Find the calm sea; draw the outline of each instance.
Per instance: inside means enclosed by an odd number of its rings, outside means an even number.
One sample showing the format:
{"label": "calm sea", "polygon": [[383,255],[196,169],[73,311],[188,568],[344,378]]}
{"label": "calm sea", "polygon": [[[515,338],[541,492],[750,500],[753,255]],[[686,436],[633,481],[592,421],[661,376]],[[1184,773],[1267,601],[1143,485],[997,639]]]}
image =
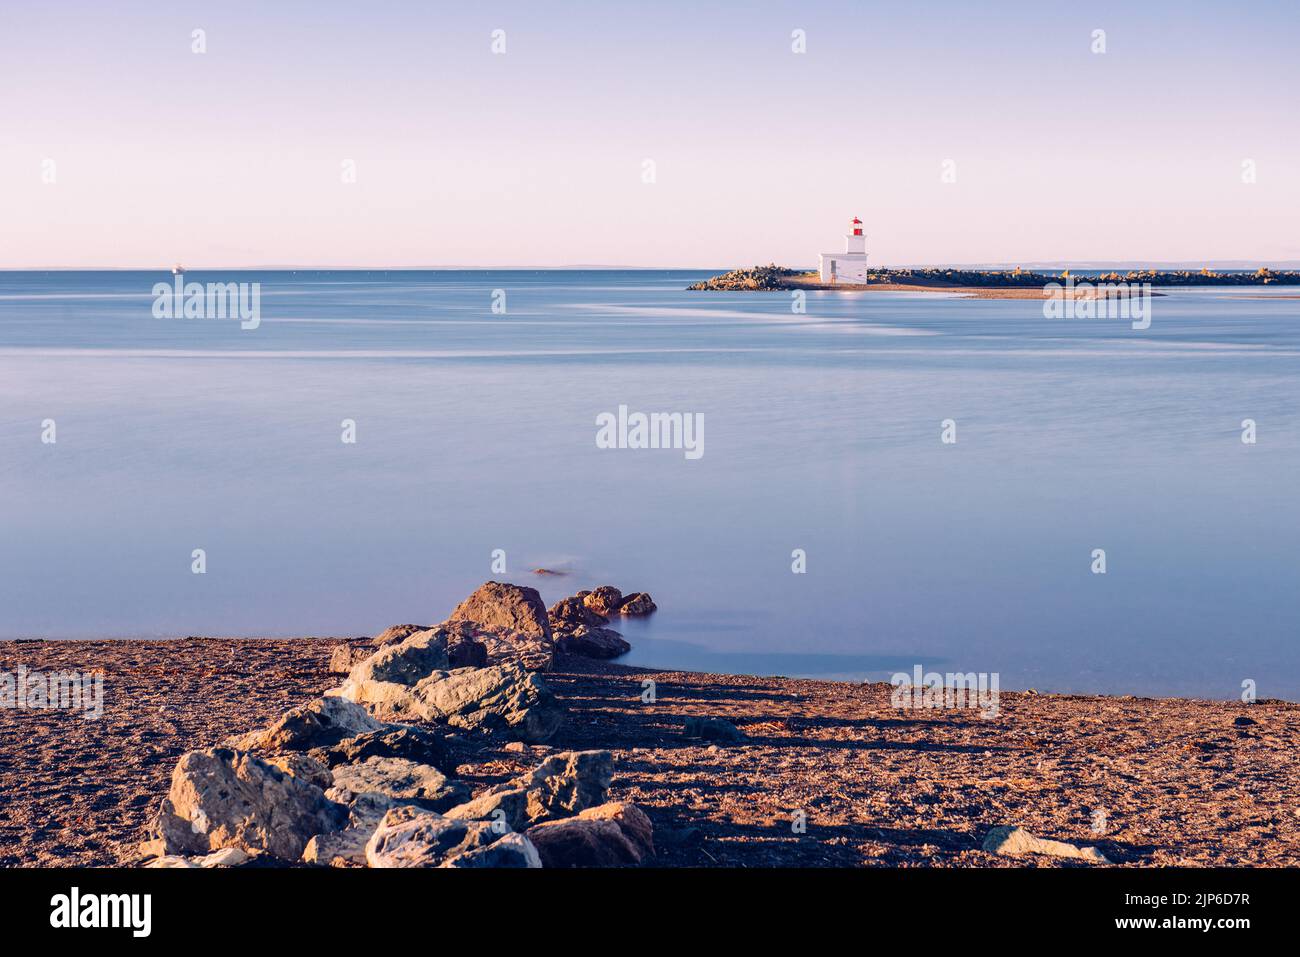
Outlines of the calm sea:
{"label": "calm sea", "polygon": [[[261,327],[244,331],[235,320],[154,319],[152,287],[168,273],[102,272],[0,273],[0,636],[359,635],[400,622],[438,622],[472,588],[493,577],[537,586],[548,602],[603,582],[653,593],[661,612],[621,628],[635,647],[628,663],[732,672],[882,679],[897,671],[998,672],[1002,688],[1236,698],[1249,680],[1260,697],[1300,698],[1300,495],[1300,303],[1280,290],[1187,289],[1154,300],[1151,328],[1136,332],[1123,320],[1047,320],[1035,301],[972,301],[933,295],[811,293],[800,315],[787,294],[689,293],[683,287],[706,273],[631,271],[513,272],[190,272],[187,281],[261,282]],[[619,409],[703,414],[704,454],[596,447],[596,416]],[[940,442],[943,419],[955,421],[957,443]],[[1242,443],[1242,420],[1255,420],[1257,442]],[[193,550],[205,550],[206,574],[192,574]],[[1094,550],[1105,549],[1106,574],[1093,574]],[[506,574],[491,571],[495,549],[505,551]],[[342,442],[343,420],[355,421],[355,444]],[[792,572],[794,550],[806,553],[806,574]]]}

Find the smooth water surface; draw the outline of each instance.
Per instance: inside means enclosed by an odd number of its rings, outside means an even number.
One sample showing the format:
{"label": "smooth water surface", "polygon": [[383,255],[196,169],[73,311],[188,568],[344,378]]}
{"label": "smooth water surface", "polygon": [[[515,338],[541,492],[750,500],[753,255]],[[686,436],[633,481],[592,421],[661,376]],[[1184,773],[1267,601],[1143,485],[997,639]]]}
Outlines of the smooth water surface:
{"label": "smooth water surface", "polygon": [[[999,672],[1003,688],[1236,698],[1249,678],[1261,697],[1300,698],[1297,561],[1300,544],[1300,302],[1285,290],[1183,289],[1153,300],[1153,323],[1143,332],[1120,320],[1046,320],[1036,301],[982,301],[927,294],[808,294],[806,315],[792,312],[789,294],[685,292],[701,272],[189,273],[186,280],[261,282],[261,326],[247,331],[231,320],[154,319],[152,286],[170,275],[132,272],[0,273],[0,637],[370,634],[396,622],[436,622],[481,581],[497,578],[538,586],[548,602],[603,582],[652,593],[662,610],[650,619],[617,625],[635,646],[628,663],[710,670],[878,679],[909,670]],[[596,415],[619,408],[704,414],[704,455],[596,447]],[[956,420],[957,444],[940,443],[942,420]],[[193,549],[206,550],[207,574],[191,574]],[[492,550],[506,550],[507,574],[491,573]],[[806,550],[807,574],[791,573],[793,549]],[[357,443],[341,442],[342,420],[356,421]],[[1241,442],[1245,418],[1257,422],[1257,443]],[[1106,550],[1106,575],[1090,571],[1097,548]],[[506,313],[493,314],[493,290],[505,290]],[[57,442],[42,443],[44,420],[54,420]],[[532,575],[537,566],[568,572],[563,578]]]}

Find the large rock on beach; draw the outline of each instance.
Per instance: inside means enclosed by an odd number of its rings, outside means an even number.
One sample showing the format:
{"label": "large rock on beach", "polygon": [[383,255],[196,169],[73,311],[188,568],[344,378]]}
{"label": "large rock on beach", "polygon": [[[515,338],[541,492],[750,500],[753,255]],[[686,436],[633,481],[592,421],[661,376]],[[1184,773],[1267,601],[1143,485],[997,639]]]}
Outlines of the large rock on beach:
{"label": "large rock on beach", "polygon": [[158,857],[146,863],[144,867],[167,869],[224,868],[241,866],[256,858],[236,847],[227,847],[213,853],[193,858],[174,855]]}
{"label": "large rock on beach", "polygon": [[563,708],[540,677],[516,664],[433,672],[413,686],[393,682],[360,679],[354,674],[339,690],[339,694],[353,701],[370,706],[383,715],[401,720],[420,720],[485,734],[502,733],[512,739],[535,743],[545,742],[554,734],[563,718]]}
{"label": "large rock on beach", "polygon": [[332,649],[328,669],[331,674],[348,674],[355,665],[366,659],[373,652],[373,648],[348,644],[339,644]]}
{"label": "large rock on beach", "polygon": [[1055,857],[1083,860],[1090,863],[1105,864],[1112,863],[1095,847],[1081,847],[1065,842],[1038,838],[1020,827],[999,826],[991,829],[983,842],[982,849],[987,852],[1003,855],[1014,856],[1029,854],[1038,854]]}
{"label": "large rock on beach", "polygon": [[332,785],[326,792],[326,796],[339,803],[352,804],[362,795],[380,795],[399,803],[408,803],[434,810],[441,811],[464,802],[469,794],[468,787],[461,782],[450,781],[447,776],[433,766],[420,764],[400,758],[372,757],[358,763],[336,766],[332,772]]}
{"label": "large rock on beach", "polygon": [[416,763],[431,765],[443,771],[449,770],[451,760],[442,734],[437,730],[425,727],[401,724],[383,724],[380,729],[345,739],[332,746],[314,749],[308,754],[327,768],[333,768],[340,765],[360,763],[372,757],[405,759]]}
{"label": "large rock on beach", "polygon": [[516,664],[475,669],[460,669],[431,676],[416,686],[415,694],[427,720],[442,722],[457,728],[483,733],[501,732],[511,739],[534,743],[543,743],[552,737],[563,719],[563,707],[541,678]]}
{"label": "large rock on beach", "polygon": [[395,807],[408,806],[387,796],[371,792],[358,795],[349,805],[347,825],[341,830],[322,833],[311,838],[303,852],[302,861],[309,864],[338,867],[366,867],[366,845],[377,829],[387,812]]}
{"label": "large rock on beach", "polygon": [[684,735],[689,738],[696,738],[725,743],[738,743],[747,740],[747,735],[730,722],[722,718],[702,716],[689,716],[684,719]]}
{"label": "large rock on beach", "polygon": [[563,752],[548,756],[537,768],[511,781],[507,788],[521,790],[527,795],[527,814],[530,821],[535,822],[573,815],[588,808],[604,804],[613,775],[613,760],[611,752],[602,750],[590,750],[577,752]]}
{"label": "large rock on beach", "polygon": [[559,819],[605,804],[609,785],[613,775],[613,760],[610,751],[564,752],[549,756],[534,769],[491,789],[473,800],[447,811],[446,816],[454,819],[493,821],[500,822],[515,830],[522,830],[540,822]]}
{"label": "large rock on beach", "polygon": [[524,789],[507,785],[488,792],[470,801],[447,810],[444,815],[453,819],[498,822],[512,830],[523,830],[531,823],[528,814],[528,794]]}
{"label": "large rock on beach", "polygon": [[423,713],[412,693],[414,686],[431,675],[443,673],[449,664],[447,649],[448,632],[440,627],[415,633],[397,642],[386,645],[355,667],[341,687],[329,693],[350,701],[368,706],[372,711],[387,719],[423,718]]}
{"label": "large rock on beach", "polygon": [[284,860],[298,860],[311,836],[339,829],[346,821],[346,811],[327,799],[319,787],[287,773],[252,754],[224,747],[184,753],[174,770],[168,794],[152,827],[165,855],[207,854],[231,846],[252,854],[265,853]]}
{"label": "large rock on beach", "polygon": [[582,811],[576,816],[539,824],[529,830],[528,835],[536,848],[543,865],[548,868],[629,866],[639,864],[653,852],[652,826],[646,815],[632,804],[611,803]]}
{"label": "large rock on beach", "polygon": [[550,671],[553,665],[554,651],[552,639],[546,636],[521,632],[504,626],[489,626],[463,619],[450,619],[440,625],[448,634],[450,668],[518,663],[530,671]]}
{"label": "large rock on beach", "polygon": [[383,725],[371,716],[365,708],[339,697],[325,696],[313,700],[305,705],[290,709],[267,728],[228,739],[226,745],[236,749],[270,754],[333,746],[347,738],[381,730]]}
{"label": "large rock on beach", "polygon": [[583,810],[576,816],[581,819],[610,820],[615,822],[641,859],[655,854],[654,837],[654,827],[648,816],[636,805],[625,802],[611,802]]}
{"label": "large rock on beach", "polygon": [[451,819],[435,813],[406,808],[395,808],[387,813],[366,845],[366,860],[371,867],[396,868],[469,867],[540,867],[541,863],[531,842],[519,832],[506,831],[488,822]]}
{"label": "large rock on beach", "polygon": [[282,753],[263,756],[265,761],[292,776],[325,790],[332,786],[332,775],[329,769],[307,753],[291,751]]}
{"label": "large rock on beach", "polygon": [[414,633],[401,640],[382,647],[356,666],[349,675],[349,681],[388,682],[412,686],[434,671],[447,668],[449,664],[447,649],[447,635],[444,630],[435,628]]}
{"label": "large rock on beach", "polygon": [[404,624],[398,624],[388,628],[371,639],[371,644],[378,649],[391,644],[399,643],[415,633],[432,629],[434,625]]}
{"label": "large rock on beach", "polygon": [[489,663],[486,646],[477,640],[473,623],[445,622],[441,625],[404,624],[392,626],[372,639],[372,645],[381,648],[404,641],[416,633],[442,628],[447,641],[448,667],[481,667]]}
{"label": "large rock on beach", "polygon": [[530,587],[490,581],[481,586],[453,610],[449,618],[470,620],[486,626],[502,626],[525,634],[541,636],[549,641],[551,632],[546,609],[538,591]]}

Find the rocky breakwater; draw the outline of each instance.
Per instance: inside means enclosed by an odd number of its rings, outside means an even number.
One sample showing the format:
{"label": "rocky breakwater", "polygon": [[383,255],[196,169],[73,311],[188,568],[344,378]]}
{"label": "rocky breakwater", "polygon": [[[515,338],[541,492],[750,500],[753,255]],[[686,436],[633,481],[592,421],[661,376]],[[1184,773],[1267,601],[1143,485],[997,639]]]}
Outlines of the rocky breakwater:
{"label": "rocky breakwater", "polygon": [[467,781],[455,779],[464,757],[491,758],[500,740],[542,746],[560,729],[566,710],[542,678],[557,652],[612,658],[630,646],[606,626],[609,614],[646,614],[655,607],[647,594],[624,595],[610,585],[578,594],[546,609],[535,589],[490,581],[455,608],[452,618],[436,626],[403,625],[388,629],[363,648],[345,644],[335,651],[332,667],[348,666],[343,684],[288,712],[266,727],[181,756],[140,852],[146,867],[237,866],[248,863],[389,867],[548,867],[635,865],[653,854],[653,826],[639,807],[607,799],[615,768],[609,751],[554,752],[530,771],[475,794]]}
{"label": "rocky breakwater", "polygon": [[770,265],[735,270],[689,285],[686,289],[696,291],[775,291],[796,288],[791,278],[804,275],[804,271],[768,264]]}
{"label": "rocky breakwater", "polygon": [[1099,273],[1064,270],[1059,273],[1047,273],[1017,268],[1004,270],[955,269],[950,267],[884,268],[867,269],[866,283],[823,284],[816,271],[800,270],[770,264],[738,269],[691,284],[685,288],[695,291],[778,291],[800,289],[831,289],[849,291],[877,288],[948,289],[1042,289],[1049,284],[1072,280],[1080,284],[1143,284],[1157,287],[1235,287],[1300,285],[1300,271],[1274,270],[1264,266],[1254,270],[1217,271],[1207,268],[1196,270],[1164,270],[1145,268]]}

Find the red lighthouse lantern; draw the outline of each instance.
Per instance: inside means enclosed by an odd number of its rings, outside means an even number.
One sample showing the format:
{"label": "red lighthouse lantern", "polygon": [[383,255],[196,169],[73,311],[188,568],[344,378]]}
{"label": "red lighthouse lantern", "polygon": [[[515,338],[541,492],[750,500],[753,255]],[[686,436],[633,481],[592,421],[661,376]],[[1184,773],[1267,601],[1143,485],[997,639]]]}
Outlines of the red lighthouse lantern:
{"label": "red lighthouse lantern", "polygon": [[862,236],[863,234],[862,221],[856,217],[852,221],[852,235],[857,236]]}

